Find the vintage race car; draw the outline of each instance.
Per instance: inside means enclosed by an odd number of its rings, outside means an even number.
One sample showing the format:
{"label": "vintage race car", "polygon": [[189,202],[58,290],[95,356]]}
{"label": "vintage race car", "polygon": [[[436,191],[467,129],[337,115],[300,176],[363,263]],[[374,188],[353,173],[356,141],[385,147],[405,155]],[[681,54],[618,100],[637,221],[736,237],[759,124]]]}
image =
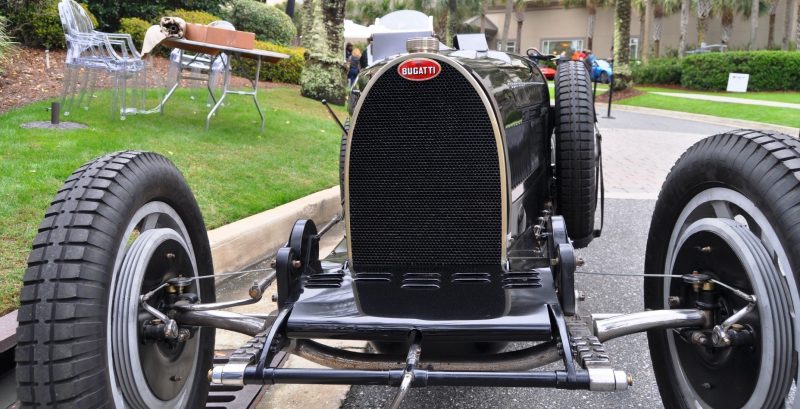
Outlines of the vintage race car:
{"label": "vintage race car", "polygon": [[[646,331],[663,404],[671,408],[777,408],[792,404],[798,367],[797,272],[800,267],[800,142],[786,135],[747,130],[712,136],[697,143],[680,158],[665,182],[655,209],[647,244],[644,295],[646,311],[622,315],[593,315],[579,309],[574,272],[583,264],[574,251],[600,236],[602,225],[602,153],[587,68],[580,61],[559,63],[553,96],[536,62],[543,57],[534,50],[522,56],[465,47],[443,51],[435,38],[409,39],[407,52],[384,59],[363,70],[354,87],[341,151],[342,214],[319,229],[311,220],[298,220],[274,259],[274,271],[260,279],[240,301],[216,302],[210,249],[201,213],[180,172],[164,156],[143,152],[116,152],[88,162],[65,181],[39,227],[22,288],[16,357],[19,400],[27,407],[195,408],[203,405],[210,382],[225,385],[297,383],[391,385],[399,388],[391,407],[398,407],[409,388],[444,385],[503,386],[620,391],[633,384],[630,375],[615,365],[603,344],[620,336]],[[222,364],[212,365],[215,327],[253,336]],[[247,316],[222,310],[229,307],[258,302],[272,279],[277,280],[277,310]],[[345,224],[345,240],[333,254],[320,260],[319,241],[336,222]],[[358,353],[323,345],[318,339],[367,340],[373,353]],[[327,368],[284,368],[278,365],[280,354],[295,354]],[[561,369],[539,369],[557,361]]]}

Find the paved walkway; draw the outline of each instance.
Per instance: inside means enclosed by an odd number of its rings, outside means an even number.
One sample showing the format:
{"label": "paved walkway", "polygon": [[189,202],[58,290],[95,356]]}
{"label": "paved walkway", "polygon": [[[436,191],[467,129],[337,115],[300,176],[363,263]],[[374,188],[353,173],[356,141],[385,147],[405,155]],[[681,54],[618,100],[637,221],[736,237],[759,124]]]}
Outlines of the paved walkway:
{"label": "paved walkway", "polygon": [[618,110],[611,113],[616,119],[598,118],[598,125],[603,136],[602,149],[606,197],[620,199],[656,199],[662,184],[673,165],[684,151],[698,141],[708,136],[727,131],[733,128],[686,120]]}
{"label": "paved walkway", "polygon": [[800,110],[800,104],[773,101],[749,99],[732,97],[686,93],[662,92],[650,92],[648,93],[662,96],[675,97],[689,99],[710,101],[751,105],[785,108],[796,109]]}

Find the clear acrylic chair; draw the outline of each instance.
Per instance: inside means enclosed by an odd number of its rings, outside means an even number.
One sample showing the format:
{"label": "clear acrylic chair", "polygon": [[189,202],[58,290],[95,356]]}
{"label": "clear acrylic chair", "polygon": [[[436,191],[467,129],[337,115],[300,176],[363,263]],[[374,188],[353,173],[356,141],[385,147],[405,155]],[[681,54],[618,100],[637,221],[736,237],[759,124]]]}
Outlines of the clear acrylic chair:
{"label": "clear acrylic chair", "polygon": [[[92,97],[99,73],[108,73],[112,81],[113,91],[111,104],[112,116],[124,119],[128,113],[144,109],[144,94],[146,87],[147,64],[142,59],[135,47],[130,35],[106,33],[96,31],[88,14],[79,4],[72,0],[62,0],[58,7],[67,46],[67,51],[62,102],[64,106],[64,114],[68,115],[73,107],[76,95],[78,95],[78,105],[81,106],[88,90],[90,96],[83,108],[87,109]],[[134,103],[132,107],[128,105],[128,80],[134,80],[136,85],[133,89]]]}
{"label": "clear acrylic chair", "polygon": [[[230,77],[230,71],[228,68],[228,56],[222,53],[216,57],[207,54],[197,53],[190,53],[176,48],[171,52],[170,57],[171,62],[169,71],[167,84],[171,91],[181,85],[180,80],[185,80],[199,82],[206,82],[208,90],[207,106],[212,106],[216,101],[215,91],[221,75],[223,79]],[[228,21],[220,20],[209,23],[209,27],[212,27],[229,30],[235,30],[234,25]],[[190,70],[191,74],[185,76],[180,73]],[[190,98],[194,99],[194,94],[192,93]]]}

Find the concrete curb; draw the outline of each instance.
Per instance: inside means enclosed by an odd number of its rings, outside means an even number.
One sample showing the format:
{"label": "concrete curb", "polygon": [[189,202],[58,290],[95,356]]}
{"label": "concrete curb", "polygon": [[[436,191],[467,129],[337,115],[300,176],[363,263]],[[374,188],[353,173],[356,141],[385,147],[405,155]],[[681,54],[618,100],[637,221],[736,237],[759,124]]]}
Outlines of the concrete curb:
{"label": "concrete curb", "polygon": [[215,229],[208,233],[214,261],[214,272],[219,273],[235,271],[259,262],[285,244],[295,221],[302,218],[311,219],[320,227],[341,211],[340,193],[338,185],[310,195],[280,206]]}
{"label": "concrete curb", "polygon": [[[688,113],[684,112],[642,107],[612,104],[612,116],[614,110],[655,115],[679,119],[709,123],[717,125],[738,128],[745,128],[767,130],[780,132],[794,137],[798,137],[798,128],[789,127],[766,123],[714,116],[701,114]],[[596,111],[602,113],[607,112],[607,104],[603,103],[596,103]]]}

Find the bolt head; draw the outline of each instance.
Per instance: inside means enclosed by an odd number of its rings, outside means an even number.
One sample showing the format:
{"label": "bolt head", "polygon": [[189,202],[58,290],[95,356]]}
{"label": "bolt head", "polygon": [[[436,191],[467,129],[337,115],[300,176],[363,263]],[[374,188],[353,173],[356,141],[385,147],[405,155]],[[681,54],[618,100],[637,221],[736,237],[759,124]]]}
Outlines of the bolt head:
{"label": "bolt head", "polygon": [[674,307],[679,306],[681,302],[680,297],[676,296],[670,296],[668,299],[668,303],[670,307]]}
{"label": "bolt head", "polygon": [[276,268],[276,259],[275,261],[274,259],[270,261],[270,268]]}
{"label": "bolt head", "polygon": [[295,268],[300,268],[302,266],[302,262],[299,260],[293,260],[292,263],[292,267]]}

